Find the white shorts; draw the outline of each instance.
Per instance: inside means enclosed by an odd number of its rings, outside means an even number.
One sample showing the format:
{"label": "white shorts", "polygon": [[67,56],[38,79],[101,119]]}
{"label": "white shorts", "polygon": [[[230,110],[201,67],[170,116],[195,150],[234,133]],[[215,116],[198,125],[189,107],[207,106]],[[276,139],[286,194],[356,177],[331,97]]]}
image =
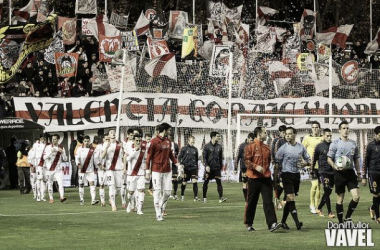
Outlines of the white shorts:
{"label": "white shorts", "polygon": [[44,167],[38,166],[37,169],[37,178],[38,180],[42,180],[46,182],[47,181],[47,177],[46,175],[47,169]]}
{"label": "white shorts", "polygon": [[86,180],[90,183],[90,182],[94,182],[95,180],[95,173],[93,172],[88,172],[84,173],[78,173],[78,178],[79,176],[78,181],[79,185],[81,185],[85,183],[85,179]]}
{"label": "white shorts", "polygon": [[171,191],[172,189],[172,171],[165,173],[156,172],[152,172],[152,178],[153,188],[154,190]]}
{"label": "white shorts", "polygon": [[125,171],[121,170],[106,170],[107,181],[107,185],[109,186],[113,185],[118,188],[121,188],[123,181],[125,177],[126,176],[122,173]]}
{"label": "white shorts", "polygon": [[132,176],[128,176],[128,178],[130,177],[130,182],[128,184],[128,191],[133,192],[137,190],[141,190],[145,189],[145,176]]}
{"label": "white shorts", "polygon": [[58,185],[62,185],[63,183],[63,174],[62,170],[59,170],[57,169],[53,171],[46,171],[46,176],[48,183],[52,184],[54,181],[55,180],[57,181]]}
{"label": "white shorts", "polygon": [[101,170],[99,168],[97,172],[98,176],[99,185],[102,186],[108,183],[105,182],[106,178],[106,172],[105,170]]}

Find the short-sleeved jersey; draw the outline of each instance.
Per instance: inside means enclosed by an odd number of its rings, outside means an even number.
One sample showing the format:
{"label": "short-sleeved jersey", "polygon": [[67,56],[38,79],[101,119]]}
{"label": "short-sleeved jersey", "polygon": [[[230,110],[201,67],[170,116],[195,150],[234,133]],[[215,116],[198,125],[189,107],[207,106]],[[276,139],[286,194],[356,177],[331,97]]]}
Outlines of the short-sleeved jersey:
{"label": "short-sleeved jersey", "polygon": [[[112,142],[114,143],[110,143],[110,145],[107,150],[107,153],[105,159],[105,164],[106,170],[110,170],[117,145],[119,145],[121,146],[119,152],[115,167],[114,171],[115,170],[122,170],[124,169],[123,162],[124,151],[122,146],[120,143]],[[105,149],[106,151],[106,147],[103,147],[103,151],[102,151],[103,153]]]}
{"label": "short-sleeved jersey", "polygon": [[333,159],[334,163],[339,156],[345,156],[349,158],[353,164],[352,163],[350,169],[353,169],[355,160],[359,158],[357,143],[353,140],[349,139],[345,141],[340,138],[338,138],[332,142],[329,148],[328,157]]}
{"label": "short-sleeved jersey", "polygon": [[[84,166],[84,164],[87,158],[90,148],[87,148],[82,145],[82,146],[77,149],[76,152],[75,157],[75,161],[76,163],[81,165]],[[94,164],[95,150],[94,148],[94,152],[89,160],[88,167],[87,165],[86,173],[94,172]]]}
{"label": "short-sleeved jersey", "polygon": [[309,161],[310,157],[306,149],[301,143],[297,142],[296,143],[295,145],[291,145],[291,144],[287,142],[282,146],[280,148],[276,154],[276,162],[281,164],[282,166],[281,172],[298,173],[300,172],[300,168],[299,165],[301,158],[300,160],[301,156],[305,161]]}
{"label": "short-sleeved jersey", "polygon": [[[45,166],[46,166],[48,170],[51,169],[52,165],[54,164],[55,158],[58,152],[59,146],[54,146],[53,144],[49,144],[45,149],[43,159],[44,157],[45,162]],[[55,167],[56,169],[60,169],[62,161],[67,161],[68,157],[67,157],[65,149],[62,146],[62,152],[56,163],[56,166],[52,166]],[[52,151],[53,147],[55,149],[54,152]]]}

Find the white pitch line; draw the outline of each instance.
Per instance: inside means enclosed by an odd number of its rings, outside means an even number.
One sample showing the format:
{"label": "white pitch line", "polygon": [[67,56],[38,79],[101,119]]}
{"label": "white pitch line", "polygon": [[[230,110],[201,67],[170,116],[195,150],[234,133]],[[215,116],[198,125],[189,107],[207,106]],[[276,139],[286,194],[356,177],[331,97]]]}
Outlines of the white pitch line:
{"label": "white pitch line", "polygon": [[[109,213],[116,213],[113,211],[94,211],[92,212],[87,212],[67,213],[63,213],[43,214],[18,214],[20,215],[14,214],[8,214],[10,215],[4,214],[0,214],[0,217],[17,217],[36,216],[55,216],[74,215],[90,214]],[[216,206],[214,207],[199,207],[193,208],[195,207],[181,208],[176,208],[170,209],[170,211],[183,210],[187,210],[202,209],[206,209],[225,208],[242,208],[245,206]],[[124,208],[123,210],[119,210],[116,212],[124,212]]]}

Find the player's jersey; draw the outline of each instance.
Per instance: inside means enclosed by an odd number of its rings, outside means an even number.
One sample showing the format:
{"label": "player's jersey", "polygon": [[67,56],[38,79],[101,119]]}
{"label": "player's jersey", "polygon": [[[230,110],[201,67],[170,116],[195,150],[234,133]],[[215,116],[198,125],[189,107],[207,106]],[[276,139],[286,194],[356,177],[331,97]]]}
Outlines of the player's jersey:
{"label": "player's jersey", "polygon": [[[94,149],[92,150],[94,151],[89,159],[89,160],[86,171],[84,172],[87,173],[94,172],[94,163],[95,149],[91,147],[92,148],[87,148],[83,146],[79,148],[78,148],[76,152],[75,159],[76,163],[82,165],[82,167],[86,167],[84,165],[88,156],[90,149]],[[80,170],[80,172],[84,173],[82,168],[82,170]]]}
{"label": "player's jersey", "polygon": [[341,156],[345,156],[349,158],[353,164],[350,165],[352,166],[348,169],[353,169],[354,167],[354,160],[358,159],[359,157],[357,144],[354,140],[348,139],[347,141],[343,141],[340,137],[332,142],[329,148],[329,151],[327,156],[333,159],[335,163],[337,158]]}
{"label": "player's jersey", "polygon": [[[41,160],[41,158],[43,155],[43,154],[46,144],[37,142],[38,143],[34,143],[34,144],[31,151],[33,151],[32,152],[30,156],[30,163],[35,166],[38,166]],[[29,155],[28,158],[29,160]]]}
{"label": "player's jersey", "polygon": [[[302,145],[306,148],[308,153],[310,157],[314,156],[314,152],[317,145],[323,141],[323,137],[321,136],[317,136],[307,135],[302,142]],[[316,162],[316,164],[314,168],[318,169],[318,162]]]}
{"label": "player's jersey", "polygon": [[[123,159],[124,151],[122,145],[119,143],[113,142],[115,143],[111,143],[107,150],[107,155],[106,153],[105,162],[106,170],[123,170]],[[119,153],[116,161],[114,165],[114,167],[112,164],[115,153],[115,151],[117,147],[120,147]],[[105,150],[105,147],[102,149]]]}
{"label": "player's jersey", "polygon": [[[45,166],[46,166],[48,171],[52,171],[56,169],[60,170],[62,161],[67,161],[67,157],[65,149],[60,145],[54,146],[53,144],[49,144],[51,145],[46,146],[43,157],[45,162]],[[62,150],[62,151],[59,155],[58,150],[60,147]],[[54,147],[54,153],[52,150]]]}
{"label": "player's jersey", "polygon": [[[134,147],[128,149],[128,155],[127,159],[128,163],[127,175],[132,175],[132,172],[136,165],[141,152],[141,149],[137,150],[136,151]],[[140,176],[145,175],[145,165],[141,163],[140,166],[139,170],[136,174]]]}
{"label": "player's jersey", "polygon": [[95,168],[100,168],[100,166],[104,166],[105,161],[106,160],[101,158],[104,146],[104,143],[97,145],[96,149],[95,147],[94,158],[94,162]]}
{"label": "player's jersey", "polygon": [[300,157],[302,157],[304,161],[309,161],[310,157],[305,147],[300,143],[296,142],[295,146],[290,144],[291,143],[287,143],[282,146],[281,147],[276,154],[276,162],[282,164],[282,168],[281,172],[298,173],[300,172],[300,168],[299,165],[300,161]]}

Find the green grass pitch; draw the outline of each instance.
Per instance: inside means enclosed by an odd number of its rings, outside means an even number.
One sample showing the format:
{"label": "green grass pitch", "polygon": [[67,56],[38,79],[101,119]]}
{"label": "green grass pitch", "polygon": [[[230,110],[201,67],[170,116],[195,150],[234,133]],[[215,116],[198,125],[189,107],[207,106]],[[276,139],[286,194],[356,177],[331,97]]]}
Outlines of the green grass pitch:
{"label": "green grass pitch", "polygon": [[[188,185],[186,192],[186,201],[170,200],[167,207],[168,214],[163,222],[156,222],[152,198],[147,192],[144,208],[144,215],[139,216],[135,213],[128,214],[121,207],[120,197],[117,196],[118,212],[111,212],[111,207],[91,206],[89,195],[89,188],[85,188],[85,206],[80,206],[77,188],[66,188],[67,203],[62,205],[59,201],[58,193],[54,194],[55,200],[54,204],[33,201],[32,194],[26,195],[20,195],[18,191],[0,191],[0,249],[149,249],[295,249],[321,249],[326,247],[326,242],[324,230],[327,226],[328,217],[320,217],[309,213],[309,196],[310,182],[306,181],[301,183],[301,190],[296,202],[300,220],[305,224],[301,231],[297,231],[290,214],[288,220],[288,224],[291,229],[287,231],[280,229],[272,233],[268,232],[260,200],[254,225],[256,232],[247,232],[243,223],[244,205],[240,183],[223,183],[224,189],[224,196],[228,199],[226,203],[219,204],[215,183],[210,183],[209,188],[208,203],[194,202],[192,198],[192,184]],[[374,249],[380,249],[380,225],[369,219],[368,207],[373,199],[367,187],[360,187],[361,199],[352,221],[370,223],[373,234]],[[350,194],[346,192],[345,205],[345,211],[350,198]],[[332,193],[332,206],[335,213],[335,194]],[[282,216],[282,210],[277,210],[277,216],[280,220]],[[201,198],[202,184],[198,184]],[[337,223],[337,218],[332,220]]]}

